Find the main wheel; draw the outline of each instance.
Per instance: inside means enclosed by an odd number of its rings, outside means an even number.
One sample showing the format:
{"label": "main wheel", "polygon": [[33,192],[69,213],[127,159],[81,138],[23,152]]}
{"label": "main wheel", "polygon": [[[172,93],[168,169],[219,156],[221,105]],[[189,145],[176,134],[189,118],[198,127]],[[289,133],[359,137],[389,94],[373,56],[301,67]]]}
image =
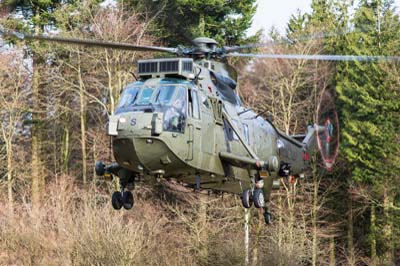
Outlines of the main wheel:
{"label": "main wheel", "polygon": [[265,207],[265,203],[264,196],[262,189],[256,189],[255,191],[254,189],[253,198],[254,204],[256,208],[261,208]]}
{"label": "main wheel", "polygon": [[242,204],[244,208],[250,208],[252,206],[253,202],[253,197],[250,189],[246,189],[248,190],[244,190],[242,194]]}
{"label": "main wheel", "polygon": [[126,210],[130,210],[133,206],[134,204],[134,200],[133,195],[130,191],[126,191],[123,193],[122,202],[123,206]]}
{"label": "main wheel", "polygon": [[119,210],[121,209],[123,204],[123,200],[121,192],[117,191],[113,193],[112,198],[112,205],[115,210]]}

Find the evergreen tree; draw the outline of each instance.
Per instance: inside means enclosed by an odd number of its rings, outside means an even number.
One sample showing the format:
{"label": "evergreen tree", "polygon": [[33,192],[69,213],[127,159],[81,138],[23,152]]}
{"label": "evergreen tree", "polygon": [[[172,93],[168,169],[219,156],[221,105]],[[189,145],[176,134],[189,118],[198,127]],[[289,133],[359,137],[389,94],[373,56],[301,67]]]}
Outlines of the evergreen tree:
{"label": "evergreen tree", "polygon": [[213,38],[221,44],[234,45],[241,43],[246,39],[245,35],[246,31],[251,25],[252,19],[256,9],[255,0],[207,0],[205,1],[171,0],[149,1],[131,0],[126,2],[132,7],[140,10],[144,12],[148,12],[155,17],[156,24],[160,35],[166,44],[173,46],[185,43],[190,45],[190,40],[196,37],[203,36]]}
{"label": "evergreen tree", "polygon": [[[341,145],[341,152],[344,159],[348,162],[353,182],[368,188],[372,204],[370,218],[370,231],[371,255],[373,263],[376,263],[376,231],[375,205],[383,206],[383,212],[388,213],[389,205],[393,205],[393,199],[397,193],[397,182],[400,165],[398,156],[400,149],[398,142],[400,102],[400,96],[398,90],[399,83],[392,76],[389,72],[399,68],[387,62],[342,62],[337,65],[336,82],[336,89],[339,95],[342,140]],[[400,31],[400,20],[394,13],[392,1],[361,1],[353,19],[354,33],[345,37],[345,43],[342,47],[344,53],[362,55],[395,55],[398,50],[398,38]],[[393,249],[392,243],[393,231],[386,226],[393,217],[384,215],[382,222],[382,228],[386,228],[391,231],[383,234],[380,242],[382,251]],[[394,260],[387,258],[382,263],[391,264]]]}

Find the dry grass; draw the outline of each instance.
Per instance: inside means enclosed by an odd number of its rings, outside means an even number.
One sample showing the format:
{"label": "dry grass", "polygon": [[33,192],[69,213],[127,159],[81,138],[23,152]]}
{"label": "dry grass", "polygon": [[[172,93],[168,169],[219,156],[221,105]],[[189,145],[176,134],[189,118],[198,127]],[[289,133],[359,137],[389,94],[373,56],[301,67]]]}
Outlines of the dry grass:
{"label": "dry grass", "polygon": [[[72,178],[62,177],[59,182],[48,185],[46,196],[41,207],[35,211],[29,203],[29,199],[25,198],[20,202],[13,204],[13,211],[9,203],[2,204],[0,208],[0,265],[223,265],[242,265],[243,259],[241,248],[242,242],[229,241],[228,237],[232,240],[236,239],[237,235],[231,235],[234,230],[218,231],[209,230],[211,219],[204,224],[198,223],[198,215],[194,215],[198,206],[193,203],[193,209],[187,212],[181,212],[176,205],[165,203],[159,199],[145,200],[138,196],[133,211],[114,211],[111,206],[108,193],[100,193],[94,185],[87,190],[82,189],[72,183]],[[200,230],[205,237],[199,238],[199,242],[193,241]],[[194,225],[199,227],[197,231],[192,230]],[[193,224],[184,224],[184,219]],[[205,253],[201,252],[205,248],[210,251]]]}
{"label": "dry grass", "polygon": [[[65,176],[47,186],[46,195],[40,208],[33,209],[27,196],[16,196],[20,201],[14,202],[13,207],[4,199],[0,200],[0,265],[224,265],[244,265],[243,210],[237,197],[229,196],[217,197],[194,193],[189,190],[174,191],[173,187],[156,187],[138,186],[135,192],[135,205],[132,211],[114,211],[110,203],[111,188],[93,184],[85,188],[74,184],[73,178]],[[291,232],[284,222],[281,228],[277,219],[272,226],[265,227],[260,210],[253,209],[251,221],[250,261],[252,265],[309,265],[311,255],[309,231],[300,219],[294,225]],[[326,261],[325,254],[320,259]],[[283,239],[279,245],[278,238]]]}

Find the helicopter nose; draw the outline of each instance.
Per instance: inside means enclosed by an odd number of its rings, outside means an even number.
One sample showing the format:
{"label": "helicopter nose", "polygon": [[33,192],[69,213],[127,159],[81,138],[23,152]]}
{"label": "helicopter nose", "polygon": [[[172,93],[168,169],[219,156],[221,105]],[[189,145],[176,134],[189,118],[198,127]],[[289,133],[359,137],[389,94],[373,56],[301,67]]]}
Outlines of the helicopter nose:
{"label": "helicopter nose", "polygon": [[150,113],[133,113],[127,113],[115,115],[111,116],[109,120],[108,133],[110,136],[114,136],[125,135],[131,133],[141,136],[148,136],[149,134],[152,136],[158,136],[162,134],[163,130],[163,113],[158,112]]}
{"label": "helicopter nose", "polygon": [[113,150],[116,161],[123,167],[133,171],[138,172],[143,170],[147,173],[173,172],[176,167],[181,161],[175,155],[172,150],[168,147],[164,141],[158,138],[148,136],[148,137],[141,136],[141,137],[131,135],[129,136],[119,137],[113,141]]}
{"label": "helicopter nose", "polygon": [[109,120],[118,122],[114,125],[116,133],[113,138],[113,150],[114,156],[119,165],[132,171],[137,172],[143,171],[150,174],[162,172],[166,172],[170,173],[175,172],[178,167],[185,167],[170,141],[171,137],[174,133],[167,132],[163,132],[163,114],[155,112],[153,113],[128,113],[118,115],[118,118],[113,118]]}

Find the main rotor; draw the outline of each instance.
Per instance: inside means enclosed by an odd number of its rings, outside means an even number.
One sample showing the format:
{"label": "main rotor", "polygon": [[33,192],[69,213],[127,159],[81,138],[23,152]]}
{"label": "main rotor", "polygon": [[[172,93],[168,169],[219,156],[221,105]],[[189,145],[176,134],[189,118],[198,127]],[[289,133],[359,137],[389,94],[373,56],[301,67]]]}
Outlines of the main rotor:
{"label": "main rotor", "polygon": [[36,40],[93,47],[124,50],[129,51],[163,52],[173,54],[180,57],[188,57],[196,59],[206,58],[219,60],[225,57],[245,57],[256,58],[279,59],[304,60],[342,61],[389,61],[400,62],[400,56],[382,56],[360,55],[327,55],[313,54],[309,55],[301,54],[287,54],[265,53],[239,53],[239,51],[274,45],[274,43],[254,44],[239,46],[228,46],[218,47],[218,43],[213,39],[205,37],[196,38],[192,40],[192,47],[179,46],[174,48],[168,47],[138,45],[89,39],[82,39],[54,36],[25,34],[18,32],[0,28],[0,36],[15,38],[23,40]]}

